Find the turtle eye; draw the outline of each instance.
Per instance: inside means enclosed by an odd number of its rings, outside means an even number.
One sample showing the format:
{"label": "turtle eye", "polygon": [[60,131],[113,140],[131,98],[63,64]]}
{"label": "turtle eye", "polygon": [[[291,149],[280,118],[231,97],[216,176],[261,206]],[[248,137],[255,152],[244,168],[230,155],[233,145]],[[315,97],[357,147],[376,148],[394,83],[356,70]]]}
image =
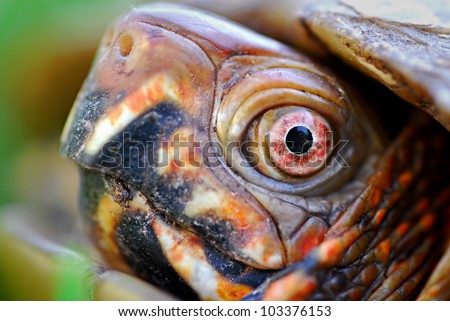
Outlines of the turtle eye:
{"label": "turtle eye", "polygon": [[297,110],[287,113],[274,122],[270,130],[270,150],[269,148],[270,157],[278,169],[290,175],[307,175],[312,173],[321,168],[325,163],[329,149],[327,137],[331,133],[331,129],[328,123],[323,117],[309,109],[303,108],[296,108]]}
{"label": "turtle eye", "polygon": [[267,111],[259,118],[255,120],[249,129],[247,139],[248,142],[253,142],[247,150],[247,157],[260,172],[272,177],[277,173],[278,175],[301,176],[306,176],[312,174],[322,168],[325,164],[331,148],[330,147],[333,133],[330,125],[326,119],[316,112],[308,108],[293,106],[289,106]]}
{"label": "turtle eye", "polygon": [[368,137],[372,129],[366,130],[360,126],[365,114],[359,110],[358,100],[350,100],[343,87],[337,83],[333,76],[299,62],[271,57],[241,56],[230,58],[218,73],[219,95],[218,106],[212,119],[215,129],[211,134],[212,139],[217,135],[226,164],[231,170],[250,184],[275,192],[293,195],[322,195],[343,185],[355,172],[366,159],[369,150],[374,146]]}

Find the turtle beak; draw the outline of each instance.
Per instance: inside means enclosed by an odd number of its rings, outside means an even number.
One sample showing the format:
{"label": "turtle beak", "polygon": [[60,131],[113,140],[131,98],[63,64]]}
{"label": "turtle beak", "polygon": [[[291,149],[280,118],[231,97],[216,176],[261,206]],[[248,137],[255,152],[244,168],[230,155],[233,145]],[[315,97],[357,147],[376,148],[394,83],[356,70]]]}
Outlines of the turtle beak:
{"label": "turtle beak", "polygon": [[197,18],[187,11],[180,16],[174,15],[168,23],[165,17],[156,11],[133,11],[115,24],[107,34],[100,48],[94,65],[74,106],[61,139],[62,154],[78,163],[83,168],[102,173],[124,182],[143,194],[150,204],[160,213],[184,227],[202,234],[215,246],[235,259],[264,269],[281,268],[285,263],[284,249],[275,226],[266,210],[247,192],[229,178],[216,176],[220,170],[210,171],[202,160],[202,146],[209,144],[209,126],[215,96],[215,79],[216,67],[209,54],[192,39],[195,35],[182,35],[159,25],[172,25],[177,21]]}
{"label": "turtle beak", "polygon": [[115,137],[123,132],[127,127],[154,107],[164,102],[184,107],[181,113],[186,113],[193,117],[197,116],[203,106],[211,106],[212,96],[208,95],[212,90],[214,75],[214,68],[206,54],[194,43],[186,38],[146,22],[143,16],[134,11],[112,26],[106,34],[99,49],[91,72],[85,82],[66,123],[61,139],[61,152],[65,156],[73,159],[85,167],[95,167],[91,161],[101,152],[103,147]]}

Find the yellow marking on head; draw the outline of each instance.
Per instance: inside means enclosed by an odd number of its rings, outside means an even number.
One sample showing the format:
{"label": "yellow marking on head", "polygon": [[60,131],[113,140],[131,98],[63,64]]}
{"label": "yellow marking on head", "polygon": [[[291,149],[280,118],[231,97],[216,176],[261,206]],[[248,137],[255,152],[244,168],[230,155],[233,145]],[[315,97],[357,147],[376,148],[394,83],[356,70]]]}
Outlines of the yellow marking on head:
{"label": "yellow marking on head", "polygon": [[152,77],[138,90],[132,93],[117,105],[110,110],[97,122],[91,135],[86,141],[85,146],[85,151],[90,154],[95,154],[100,151],[103,145],[108,142],[111,138],[120,133],[130,124],[140,116],[164,100],[180,102],[180,85],[162,74],[157,74]]}
{"label": "yellow marking on head", "polygon": [[114,239],[115,229],[119,220],[120,220],[123,214],[123,208],[108,195],[104,195],[99,200],[96,213],[95,214],[95,218],[97,222],[98,230],[96,236],[97,243],[100,249],[107,260],[117,268],[123,271],[129,272],[131,271],[123,259],[121,251]]}
{"label": "yellow marking on head", "polygon": [[164,144],[161,144],[157,152],[157,156],[158,164],[157,171],[159,175],[163,175],[176,172],[183,173],[190,173],[196,171],[200,172],[200,168],[202,160],[201,152],[195,148],[194,141],[195,143],[194,133],[193,129],[189,127],[181,127],[173,133],[169,141]]}

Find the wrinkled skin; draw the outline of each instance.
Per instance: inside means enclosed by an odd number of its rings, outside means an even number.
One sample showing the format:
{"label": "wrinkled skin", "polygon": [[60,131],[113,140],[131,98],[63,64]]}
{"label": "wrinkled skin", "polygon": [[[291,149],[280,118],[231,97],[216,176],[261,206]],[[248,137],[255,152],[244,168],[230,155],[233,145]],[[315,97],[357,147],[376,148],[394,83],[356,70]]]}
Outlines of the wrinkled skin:
{"label": "wrinkled skin", "polygon": [[[395,137],[387,137],[372,114],[380,107],[358,93],[357,84],[350,85],[304,55],[288,47],[228,22],[191,9],[156,5],[135,9],[115,23],[106,34],[91,72],[76,102],[62,137],[62,152],[82,167],[82,211],[90,235],[110,266],[139,276],[183,299],[258,299],[275,300],[298,299],[380,299],[448,298],[449,292],[442,285],[449,280],[442,276],[448,268],[444,259],[421,294],[424,284],[445,250],[444,236],[450,197],[444,145],[448,144],[446,131],[417,116]],[[314,146],[308,154],[292,156],[281,144],[275,152],[261,144],[253,151],[261,163],[249,158],[249,151],[228,148],[232,143],[263,142],[266,133],[282,135],[295,124],[304,124],[312,131],[316,144],[323,138],[321,132],[331,132],[332,142],[324,141],[325,153]],[[314,152],[320,164],[312,170],[304,168],[303,160]],[[157,166],[165,156],[168,162],[165,166]],[[283,161],[292,161],[293,167],[285,167]],[[281,155],[277,161],[268,156]],[[209,144],[215,148],[203,150]],[[185,149],[175,148],[182,143]]]}

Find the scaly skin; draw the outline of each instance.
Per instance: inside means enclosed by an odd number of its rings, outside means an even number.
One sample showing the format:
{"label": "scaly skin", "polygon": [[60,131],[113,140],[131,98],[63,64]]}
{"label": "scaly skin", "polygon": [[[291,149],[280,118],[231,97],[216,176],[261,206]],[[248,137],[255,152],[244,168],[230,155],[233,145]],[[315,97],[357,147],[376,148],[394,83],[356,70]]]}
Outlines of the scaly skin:
{"label": "scaly skin", "polygon": [[[370,103],[357,95],[355,90],[306,57],[281,44],[224,21],[187,8],[148,6],[135,9],[111,27],[100,47],[96,62],[77,100],[62,137],[62,152],[83,167],[82,209],[89,233],[111,267],[135,274],[185,299],[263,299],[272,300],[305,299],[410,299],[416,296],[441,252],[440,243],[443,214],[449,206],[448,176],[443,155],[445,143],[441,133],[430,125],[413,121],[389,147],[370,114]],[[248,156],[250,152],[228,147],[255,139],[258,143],[279,117],[288,113],[310,115],[309,109],[327,122],[333,138],[327,164],[303,175],[294,176],[273,165],[264,144],[256,146],[257,166]],[[213,143],[216,150],[212,152],[201,148]],[[157,165],[165,156],[168,162],[163,166]],[[302,155],[295,166],[302,166]]]}
{"label": "scaly skin", "polygon": [[[438,135],[431,145],[428,140],[417,136],[422,131],[412,126],[404,131],[379,162],[378,170],[367,182],[366,188],[350,206],[339,214],[328,231],[324,242],[309,253],[303,261],[289,267],[265,285],[255,293],[256,297],[268,300],[293,299],[397,300],[410,299],[415,297],[437,259],[442,253],[442,247],[438,242],[443,240],[440,227],[449,219],[442,214],[448,213],[450,202],[450,190],[447,183],[449,173],[435,172],[432,168],[439,168],[444,145]],[[440,288],[440,299],[448,298],[448,289]],[[447,282],[447,277],[441,275],[442,281]],[[437,192],[430,186],[439,186]]]}

